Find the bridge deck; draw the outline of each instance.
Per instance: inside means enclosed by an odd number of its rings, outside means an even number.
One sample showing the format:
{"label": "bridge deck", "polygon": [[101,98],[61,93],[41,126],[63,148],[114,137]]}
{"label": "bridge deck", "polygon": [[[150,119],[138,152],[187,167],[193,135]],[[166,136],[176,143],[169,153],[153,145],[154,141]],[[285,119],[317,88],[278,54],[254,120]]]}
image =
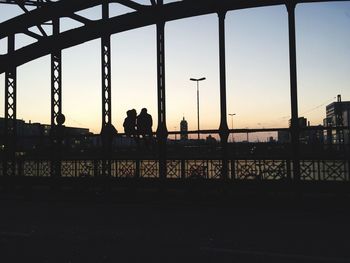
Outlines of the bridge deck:
{"label": "bridge deck", "polygon": [[303,200],[297,205],[285,199],[280,202],[260,198],[254,203],[246,202],[244,198],[238,198],[229,205],[205,205],[197,203],[177,204],[162,201],[132,203],[115,202],[59,201],[55,200],[19,201],[0,200],[1,211],[0,224],[0,258],[2,262],[19,262],[23,261],[48,262],[242,262],[276,262],[280,263],[301,262],[350,262],[350,253],[348,246],[350,231],[349,223],[350,217],[349,210],[337,200]]}

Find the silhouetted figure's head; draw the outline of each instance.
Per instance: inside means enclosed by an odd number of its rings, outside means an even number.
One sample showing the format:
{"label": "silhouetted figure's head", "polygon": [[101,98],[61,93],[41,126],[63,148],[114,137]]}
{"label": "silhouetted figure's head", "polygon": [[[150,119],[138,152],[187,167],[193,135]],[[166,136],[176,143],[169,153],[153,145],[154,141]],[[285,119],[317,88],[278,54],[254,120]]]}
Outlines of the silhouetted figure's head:
{"label": "silhouetted figure's head", "polygon": [[63,125],[65,121],[65,117],[64,114],[60,113],[59,113],[56,118],[56,121],[57,125],[61,126]]}
{"label": "silhouetted figure's head", "polygon": [[134,109],[130,110],[131,112],[131,116],[135,118],[137,117],[137,111]]}
{"label": "silhouetted figure's head", "polygon": [[130,109],[132,110],[128,110],[127,113],[126,111],[127,117],[132,118],[136,118],[137,114],[136,110],[134,109]]}
{"label": "silhouetted figure's head", "polygon": [[147,109],[146,108],[142,108],[141,113],[142,114],[147,114]]}

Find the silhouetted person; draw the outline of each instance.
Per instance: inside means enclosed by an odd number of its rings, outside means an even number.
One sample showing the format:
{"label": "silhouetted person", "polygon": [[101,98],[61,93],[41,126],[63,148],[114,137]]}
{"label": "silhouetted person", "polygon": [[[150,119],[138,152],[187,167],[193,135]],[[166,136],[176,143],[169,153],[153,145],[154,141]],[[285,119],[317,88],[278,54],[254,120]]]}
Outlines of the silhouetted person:
{"label": "silhouetted person", "polygon": [[141,134],[143,138],[147,147],[148,147],[150,141],[152,137],[152,129],[153,121],[151,115],[147,113],[147,109],[145,108],[144,107],[141,111],[141,112],[137,117],[137,131],[140,136]]}
{"label": "silhouetted person", "polygon": [[118,133],[115,127],[111,123],[107,123],[106,125],[102,127],[101,132],[102,145],[106,151],[112,149],[113,139],[117,134]]}
{"label": "silhouetted person", "polygon": [[139,145],[139,139],[138,134],[136,130],[137,113],[135,109],[134,109],[126,111],[127,115],[127,116],[124,121],[123,125],[124,127],[124,131],[127,136],[131,138],[132,137],[134,138],[137,145],[138,147]]}
{"label": "silhouetted person", "polygon": [[136,130],[136,125],[137,113],[135,109],[131,109],[133,110],[129,110],[125,113],[127,113],[127,117],[125,119],[123,124],[124,128],[124,131],[127,136],[132,137],[137,135]]}

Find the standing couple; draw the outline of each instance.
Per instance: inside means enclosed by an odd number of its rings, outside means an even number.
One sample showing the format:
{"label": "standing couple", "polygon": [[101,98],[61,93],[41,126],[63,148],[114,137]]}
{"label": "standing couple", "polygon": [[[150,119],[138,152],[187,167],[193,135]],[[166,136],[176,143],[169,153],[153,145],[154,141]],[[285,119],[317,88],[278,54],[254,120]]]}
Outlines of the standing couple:
{"label": "standing couple", "polygon": [[146,146],[148,146],[149,142],[153,136],[152,133],[152,127],[153,123],[151,115],[147,113],[147,109],[143,108],[140,113],[137,117],[137,113],[135,109],[129,110],[125,113],[127,113],[127,117],[125,119],[123,124],[125,133],[127,136],[136,138],[137,139],[138,139],[140,135],[145,141]]}

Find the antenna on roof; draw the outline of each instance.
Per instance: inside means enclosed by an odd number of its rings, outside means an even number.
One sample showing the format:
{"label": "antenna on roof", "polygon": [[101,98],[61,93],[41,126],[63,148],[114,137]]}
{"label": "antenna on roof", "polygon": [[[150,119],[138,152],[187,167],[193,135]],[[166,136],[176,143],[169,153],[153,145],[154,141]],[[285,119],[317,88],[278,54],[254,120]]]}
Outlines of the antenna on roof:
{"label": "antenna on roof", "polygon": [[337,96],[337,102],[341,102],[341,95],[339,93]]}

